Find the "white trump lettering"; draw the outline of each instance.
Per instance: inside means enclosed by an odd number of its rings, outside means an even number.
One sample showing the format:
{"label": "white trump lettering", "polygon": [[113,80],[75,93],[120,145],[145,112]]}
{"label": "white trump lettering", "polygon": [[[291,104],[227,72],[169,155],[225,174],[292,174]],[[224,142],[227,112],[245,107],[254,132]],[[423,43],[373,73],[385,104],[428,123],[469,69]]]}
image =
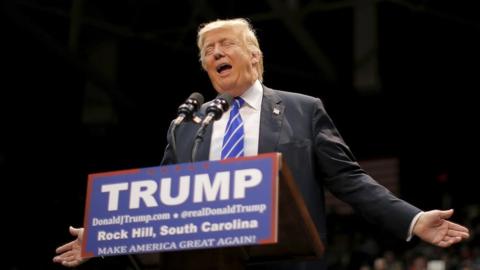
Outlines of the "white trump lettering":
{"label": "white trump lettering", "polygon": [[132,182],[131,187],[131,192],[129,204],[129,209],[136,209],[140,207],[140,200],[144,200],[143,201],[147,207],[154,207],[158,206],[158,205],[153,195],[157,189],[157,183],[152,180],[145,180],[143,181]]}
{"label": "white trump lettering", "polygon": [[195,180],[195,185],[193,202],[197,203],[203,201],[203,195],[205,195],[207,201],[214,201],[217,197],[217,196],[220,191],[220,200],[227,200],[229,196],[229,190],[230,172],[220,172],[215,175],[213,183],[211,183],[210,179],[208,174],[202,174],[196,175]]}
{"label": "white trump lettering", "polygon": [[119,195],[120,191],[124,190],[128,190],[128,183],[120,183],[116,184],[102,185],[101,190],[101,192],[108,192],[108,211],[113,211],[118,210],[118,205]]}
{"label": "white trump lettering", "polygon": [[[209,174],[202,174],[194,175],[193,183],[190,175],[179,176],[179,181],[172,181],[171,177],[163,178],[158,181],[148,179],[131,182],[131,186],[126,182],[111,184],[106,184],[101,186],[101,192],[108,194],[108,211],[116,211],[119,207],[120,192],[129,190],[128,205],[129,209],[139,209],[142,201],[146,207],[158,207],[160,204],[172,206],[183,204],[190,199],[194,203],[201,203],[205,201],[224,200],[228,200],[231,196],[235,199],[241,199],[245,198],[247,189],[253,188],[261,183],[263,176],[262,172],[258,169],[247,169],[237,170],[233,172],[233,185],[231,183],[231,174],[229,171],[217,172],[212,181]],[[178,183],[178,187],[176,196],[172,195],[172,182]],[[230,187],[233,186],[233,194],[230,194]],[[193,187],[192,194],[190,194],[191,191],[190,187],[192,183]]]}
{"label": "white trump lettering", "polygon": [[245,198],[245,191],[247,188],[251,188],[258,185],[261,181],[263,176],[261,171],[257,169],[243,169],[245,170],[241,170],[235,171],[234,198],[237,199]]}
{"label": "white trump lettering", "polygon": [[179,191],[177,197],[175,198],[171,196],[171,185],[172,179],[170,178],[163,178],[161,181],[161,189],[160,198],[162,202],[166,205],[179,205],[183,203],[188,199],[190,187],[190,176],[181,176],[180,179],[179,187]]}

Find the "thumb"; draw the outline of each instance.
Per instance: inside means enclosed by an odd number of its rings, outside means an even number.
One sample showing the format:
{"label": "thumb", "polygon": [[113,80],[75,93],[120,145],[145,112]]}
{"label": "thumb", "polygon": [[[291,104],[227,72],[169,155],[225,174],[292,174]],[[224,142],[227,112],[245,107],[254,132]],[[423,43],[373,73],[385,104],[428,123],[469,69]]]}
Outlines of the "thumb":
{"label": "thumb", "polygon": [[81,230],[80,228],[76,228],[72,226],[69,226],[69,231],[71,235],[76,236],[78,235],[80,230]]}
{"label": "thumb", "polygon": [[452,216],[454,211],[453,209],[448,209],[450,210],[439,211],[439,217],[443,219],[447,219],[451,217]]}

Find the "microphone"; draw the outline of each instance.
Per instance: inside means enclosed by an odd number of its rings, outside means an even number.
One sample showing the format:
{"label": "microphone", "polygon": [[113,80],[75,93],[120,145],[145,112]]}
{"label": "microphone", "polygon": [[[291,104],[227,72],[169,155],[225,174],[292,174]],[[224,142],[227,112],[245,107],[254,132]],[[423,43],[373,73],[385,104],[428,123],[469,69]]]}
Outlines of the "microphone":
{"label": "microphone", "polygon": [[200,107],[203,103],[204,99],[203,95],[197,92],[193,92],[188,98],[182,105],[180,105],[177,111],[178,116],[177,117],[174,121],[174,125],[177,126],[181,124],[184,120],[189,121],[193,119],[194,120],[195,120],[193,115]]}
{"label": "microphone", "polygon": [[224,112],[227,111],[233,102],[234,97],[227,93],[224,93],[220,95],[214,100],[212,102],[206,109],[206,113],[207,115],[203,120],[201,125],[206,127],[210,124],[212,120],[216,120],[220,119]]}
{"label": "microphone", "polygon": [[194,114],[200,107],[204,103],[204,99],[203,95],[197,92],[193,92],[187,99],[183,104],[178,107],[177,113],[178,115],[171,126],[170,131],[171,140],[170,143],[172,148],[173,160],[178,161],[176,144],[175,131],[177,126],[178,126],[185,120],[189,121],[192,120],[197,123],[200,123],[201,119],[197,116],[194,116]]}
{"label": "microphone", "polygon": [[213,121],[211,120],[216,120],[220,119],[223,113],[228,110],[233,102],[234,97],[227,93],[222,93],[224,94],[218,95],[216,99],[212,101],[206,109],[206,113],[207,115],[202,122],[201,125],[196,134],[191,154],[191,161],[195,163],[196,154],[199,144],[203,141],[203,137],[206,131],[206,127]]}

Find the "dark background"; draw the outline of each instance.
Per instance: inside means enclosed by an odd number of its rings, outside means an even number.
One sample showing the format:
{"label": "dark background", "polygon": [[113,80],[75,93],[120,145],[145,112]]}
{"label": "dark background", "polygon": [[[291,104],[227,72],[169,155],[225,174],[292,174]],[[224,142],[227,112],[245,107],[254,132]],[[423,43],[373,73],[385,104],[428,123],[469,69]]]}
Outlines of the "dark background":
{"label": "dark background", "polygon": [[[478,90],[480,17],[472,1],[455,1],[399,0],[364,2],[374,7],[375,22],[361,33],[376,33],[373,51],[364,58],[376,62],[378,71],[376,83],[365,88],[355,87],[353,78],[357,70],[364,68],[353,52],[361,37],[354,38],[356,4],[363,1],[205,1],[156,1],[152,0],[106,1],[23,0],[2,2],[1,51],[2,74],[0,97],[2,127],[0,161],[2,184],[4,248],[9,250],[2,262],[2,269],[61,269],[51,263],[55,247],[69,240],[68,225],[82,225],[87,173],[158,165],[162,157],[168,125],[176,115],[176,109],[191,92],[199,91],[209,100],[216,95],[197,59],[196,34],[198,24],[218,18],[247,17],[256,29],[264,56],[265,69],[264,83],[272,88],[298,92],[320,97],[344,138],[359,160],[397,157],[400,165],[400,196],[424,209],[455,207],[457,211],[454,220],[468,223],[472,217],[470,209],[478,207],[475,184],[478,180],[478,115],[475,94]],[[106,267],[123,258],[108,258],[102,263],[85,265],[94,268]],[[360,221],[358,229],[368,234],[373,230]],[[390,240],[394,245],[412,247],[416,242],[407,245],[401,240]]]}

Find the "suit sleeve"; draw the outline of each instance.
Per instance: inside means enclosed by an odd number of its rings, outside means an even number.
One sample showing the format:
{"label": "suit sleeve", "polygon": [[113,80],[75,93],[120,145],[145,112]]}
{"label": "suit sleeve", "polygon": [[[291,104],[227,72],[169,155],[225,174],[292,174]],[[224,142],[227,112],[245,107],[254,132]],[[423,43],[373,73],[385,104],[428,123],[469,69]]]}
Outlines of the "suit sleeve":
{"label": "suit sleeve", "polygon": [[345,143],[325,110],[321,101],[318,98],[313,108],[312,125],[312,131],[315,137],[314,141],[315,153],[320,170],[327,188],[338,198],[352,206],[355,210],[372,223],[382,226],[400,238],[406,239],[411,221],[421,210],[403,200],[399,199],[383,186],[378,183],[361,168],[349,148]]}

